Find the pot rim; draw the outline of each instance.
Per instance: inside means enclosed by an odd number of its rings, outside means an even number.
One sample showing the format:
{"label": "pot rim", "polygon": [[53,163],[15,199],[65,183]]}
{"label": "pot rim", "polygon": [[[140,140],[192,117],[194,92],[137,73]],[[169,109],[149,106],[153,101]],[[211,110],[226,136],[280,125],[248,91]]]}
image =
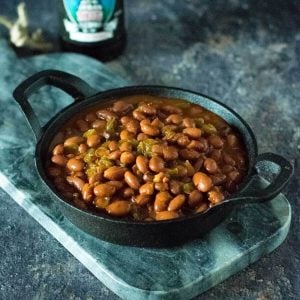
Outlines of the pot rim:
{"label": "pot rim", "polygon": [[[43,181],[50,192],[60,204],[65,205],[74,210],[85,215],[85,216],[116,223],[129,225],[152,226],[158,226],[163,224],[180,223],[196,218],[203,218],[209,214],[213,213],[213,210],[223,205],[229,205],[231,198],[238,198],[238,194],[248,185],[250,177],[253,172],[254,162],[258,154],[256,138],[251,128],[243,118],[231,108],[225,104],[211,97],[201,93],[182,88],[158,85],[135,85],[96,92],[93,96],[86,97],[65,107],[53,116],[45,125],[42,133],[37,143],[35,153],[35,164],[40,177]],[[102,100],[111,101],[115,98],[120,98],[132,95],[153,95],[153,91],[162,94],[157,96],[168,98],[168,92],[170,92],[169,98],[178,98],[170,93],[178,92],[180,94],[186,94],[188,97],[177,97],[180,99],[194,103],[188,96],[196,99],[200,97],[221,107],[235,117],[245,128],[251,140],[251,150],[254,156],[250,165],[249,152],[247,150],[248,158],[248,171],[237,191],[230,195],[230,197],[219,203],[209,208],[204,212],[169,220],[157,221],[146,221],[128,220],[110,216],[104,213],[85,210],[79,208],[67,200],[63,199],[59,192],[55,189],[53,184],[46,175],[42,161],[40,157],[45,139],[49,134],[49,130],[57,126],[62,117],[79,107],[83,106],[85,109],[98,104]],[[246,136],[238,129],[237,129],[243,138]],[[208,107],[207,109],[219,115]],[[59,127],[65,122],[61,122]],[[55,135],[52,132],[52,137]],[[201,104],[205,108],[207,107]]]}

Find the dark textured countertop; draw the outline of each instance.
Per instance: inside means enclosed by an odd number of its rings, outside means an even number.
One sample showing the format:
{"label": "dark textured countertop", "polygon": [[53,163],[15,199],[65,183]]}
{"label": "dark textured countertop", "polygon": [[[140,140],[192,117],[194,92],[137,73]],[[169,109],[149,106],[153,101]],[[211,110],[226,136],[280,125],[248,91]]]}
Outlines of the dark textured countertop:
{"label": "dark textured countertop", "polygon": [[[156,84],[169,85],[192,89],[219,99],[231,106],[249,122],[257,137],[260,152],[271,151],[281,154],[295,163],[295,175],[285,190],[285,194],[290,201],[293,211],[291,230],[286,241],[276,250],[242,272],[234,276],[198,297],[200,299],[300,299],[300,222],[299,171],[300,131],[300,6],[298,1],[207,1],[176,1],[172,0],[162,1],[131,0],[126,3],[128,30],[128,45],[124,55],[107,64],[116,72],[133,81],[142,84]],[[0,299],[114,299],[118,298],[104,286],[14,202],[1,190],[0,195]],[[48,34],[53,40],[57,40],[57,19],[54,1],[39,1],[27,0],[32,26],[39,24],[46,29]],[[0,14],[14,15],[14,8],[18,1],[1,1]]]}

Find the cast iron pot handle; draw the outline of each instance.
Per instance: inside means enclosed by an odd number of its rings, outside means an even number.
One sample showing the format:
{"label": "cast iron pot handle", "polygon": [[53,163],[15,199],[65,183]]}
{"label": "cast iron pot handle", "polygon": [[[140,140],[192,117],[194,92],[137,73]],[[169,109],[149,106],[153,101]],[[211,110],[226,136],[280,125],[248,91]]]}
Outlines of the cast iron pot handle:
{"label": "cast iron pot handle", "polygon": [[91,87],[84,81],[78,77],[68,73],[62,71],[54,70],[46,70],[37,73],[25,80],[14,90],[13,95],[15,99],[21,108],[26,117],[29,124],[35,136],[37,141],[39,140],[42,130],[40,123],[28,100],[29,97],[41,87],[47,85],[51,85],[57,87],[61,89],[72,96],[75,101],[79,101],[85,98],[96,94],[96,90]]}
{"label": "cast iron pot handle", "polygon": [[259,155],[258,155],[255,166],[255,168],[258,174],[262,171],[269,173],[276,174],[276,176],[272,182],[264,189],[260,190],[254,188],[251,181],[243,191],[235,197],[227,200],[231,202],[231,201],[245,203],[249,203],[264,202],[272,199],[278,195],[282,190],[285,186],[293,174],[293,167],[290,162],[281,156],[271,153],[264,153]]}

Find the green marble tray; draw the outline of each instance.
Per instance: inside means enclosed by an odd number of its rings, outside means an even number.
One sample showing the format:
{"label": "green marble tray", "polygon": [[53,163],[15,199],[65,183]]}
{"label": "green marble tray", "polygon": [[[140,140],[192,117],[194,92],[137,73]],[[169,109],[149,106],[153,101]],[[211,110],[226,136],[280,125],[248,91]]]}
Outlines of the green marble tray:
{"label": "green marble tray", "polygon": [[[280,195],[268,203],[257,205],[246,205],[236,208],[224,222],[204,237],[176,248],[162,249],[133,248],[115,245],[95,239],[76,228],[65,218],[43,190],[43,185],[39,180],[34,165],[34,147],[33,136],[11,95],[14,88],[19,82],[35,72],[43,69],[52,68],[60,69],[76,74],[89,81],[91,85],[100,90],[126,85],[128,83],[111,72],[100,63],[80,55],[70,54],[55,54],[17,61],[4,42],[0,40],[1,57],[0,62],[2,69],[0,76],[1,97],[0,102],[1,117],[0,122],[0,187],[6,192],[102,282],[120,297],[127,299],[190,299],[229,277],[278,247],[284,240],[289,230],[291,214],[290,205],[284,196]],[[71,103],[71,99],[63,93],[51,88],[45,88],[30,99],[43,123],[64,106]],[[268,183],[258,176],[255,183],[259,186],[264,186]]]}

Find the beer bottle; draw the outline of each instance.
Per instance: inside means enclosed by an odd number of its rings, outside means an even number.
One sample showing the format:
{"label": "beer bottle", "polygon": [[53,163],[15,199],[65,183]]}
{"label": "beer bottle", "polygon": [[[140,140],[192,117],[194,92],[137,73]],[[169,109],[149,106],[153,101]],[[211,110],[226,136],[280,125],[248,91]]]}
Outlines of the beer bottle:
{"label": "beer bottle", "polygon": [[126,43],[126,34],[124,24],[124,9],[123,0],[59,0],[60,24],[60,38],[61,46],[64,51],[68,51],[82,53],[96,58],[103,61],[111,60],[121,54],[125,47]]}

